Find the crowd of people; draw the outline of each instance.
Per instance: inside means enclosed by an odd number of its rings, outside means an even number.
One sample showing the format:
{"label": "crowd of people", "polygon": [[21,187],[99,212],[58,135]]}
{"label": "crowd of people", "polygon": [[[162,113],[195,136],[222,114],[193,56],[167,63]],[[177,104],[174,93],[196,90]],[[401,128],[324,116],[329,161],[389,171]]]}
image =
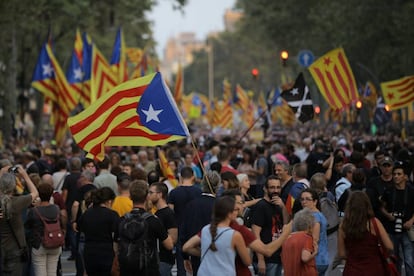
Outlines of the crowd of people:
{"label": "crowd of people", "polygon": [[[379,241],[387,251],[396,255],[398,271],[414,276],[414,206],[413,165],[414,141],[405,141],[394,135],[372,136],[344,131],[316,131],[311,132],[295,131],[283,136],[256,142],[247,138],[237,139],[227,136],[197,136],[195,144],[185,140],[171,143],[163,147],[177,184],[162,173],[156,149],[152,147],[109,147],[102,161],[90,159],[72,142],[60,148],[45,141],[26,145],[8,144],[1,149],[0,164],[0,200],[1,275],[61,275],[61,250],[68,250],[77,275],[172,275],[173,269],[177,275],[336,275],[343,266],[343,275],[390,275],[378,246]],[[50,246],[44,241],[51,225],[57,225],[65,237],[64,245]]]}

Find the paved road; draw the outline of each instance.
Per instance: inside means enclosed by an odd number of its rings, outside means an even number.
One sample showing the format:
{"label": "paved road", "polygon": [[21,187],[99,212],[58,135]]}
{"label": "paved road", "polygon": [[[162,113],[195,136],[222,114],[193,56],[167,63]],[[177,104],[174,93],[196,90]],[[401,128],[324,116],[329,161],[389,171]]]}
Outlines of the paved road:
{"label": "paved road", "polygon": [[61,259],[63,276],[75,276],[76,274],[76,272],[75,261],[67,261],[68,256],[69,258],[70,252],[71,251],[63,251],[62,254]]}

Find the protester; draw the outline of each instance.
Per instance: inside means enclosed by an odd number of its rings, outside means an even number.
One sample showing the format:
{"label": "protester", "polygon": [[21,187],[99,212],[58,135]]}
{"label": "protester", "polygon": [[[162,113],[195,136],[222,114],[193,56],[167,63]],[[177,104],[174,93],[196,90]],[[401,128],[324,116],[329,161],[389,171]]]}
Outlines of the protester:
{"label": "protester", "polygon": [[66,221],[61,221],[59,206],[49,203],[53,192],[53,187],[49,184],[44,183],[39,185],[38,189],[41,202],[35,207],[29,210],[25,224],[26,229],[30,231],[30,239],[32,263],[35,275],[45,275],[49,276],[56,275],[58,261],[62,250],[62,246],[55,248],[45,248],[42,243],[45,229],[40,215],[45,219],[52,222],[57,221],[60,223],[62,229]]}
{"label": "protester", "polygon": [[[168,188],[165,183],[159,182],[155,182],[150,185],[148,192],[148,199],[151,201],[152,205],[156,207],[157,211],[155,212],[155,216],[160,219],[161,222],[167,231],[169,236],[172,238],[173,244],[177,243],[178,233],[178,229],[174,213],[168,206],[167,201],[168,192]],[[175,257],[172,250],[168,249],[161,245],[159,248],[159,258],[160,262],[159,267],[160,276],[170,276],[172,268],[175,262]]]}
{"label": "protester", "polygon": [[312,230],[312,234],[313,240],[318,246],[318,252],[315,258],[316,265],[319,276],[323,276],[328,267],[329,263],[328,245],[327,234],[327,221],[324,215],[320,212],[319,207],[320,209],[319,200],[319,196],[316,190],[312,189],[306,189],[301,192],[299,199],[303,208],[308,208],[312,213],[315,218],[315,222]]}
{"label": "protester", "polygon": [[[363,191],[356,191],[351,194],[345,210],[345,215],[339,229],[338,242],[338,252],[340,257],[346,260],[343,275],[361,275],[362,270],[365,275],[377,276],[384,275],[388,275],[385,265],[378,247],[378,240],[380,239],[387,250],[393,250],[393,245],[381,222],[375,217],[368,197]],[[374,224],[378,227],[379,233],[376,233]]]}
{"label": "protester", "polygon": [[[243,263],[247,266],[251,264],[251,259],[248,251],[240,233],[229,227],[231,221],[236,219],[239,210],[236,206],[235,199],[231,197],[226,196],[218,199],[215,204],[213,212],[213,216],[211,224],[204,226],[201,232],[201,255],[200,266],[198,272],[198,276],[217,275],[236,275],[235,262],[236,254],[242,259]],[[186,252],[195,254],[196,256],[199,252],[200,241],[197,236],[192,238],[184,244],[183,249]]]}
{"label": "protester", "polygon": [[[118,248],[117,252],[119,261],[120,275],[146,275],[151,276],[160,275],[160,269],[158,259],[158,243],[159,241],[166,250],[173,250],[173,239],[167,232],[161,221],[156,217],[148,213],[145,208],[145,204],[148,196],[148,188],[146,183],[142,181],[134,181],[130,183],[130,196],[133,203],[133,210],[122,218],[119,227],[119,233]],[[147,222],[147,236],[138,235],[136,232],[131,233],[128,231],[127,222],[143,219]],[[139,251],[144,246],[141,242],[138,246],[141,248],[135,248],[133,243],[138,241],[139,238],[146,246],[145,251]],[[132,252],[131,258],[130,259],[127,252]],[[129,248],[137,250],[129,251]],[[137,231],[140,229],[131,229]],[[143,264],[142,260],[146,261]],[[144,256],[140,254],[141,252]]]}
{"label": "protester", "polygon": [[315,257],[318,253],[318,245],[313,241],[312,234],[315,221],[312,211],[306,208],[296,213],[293,219],[293,227],[296,232],[292,232],[282,246],[282,259],[285,276],[314,276],[318,275],[317,269],[315,263]]}
{"label": "protester", "polygon": [[[11,164],[1,168],[0,175],[0,200],[3,218],[0,221],[1,247],[1,261],[2,275],[21,275],[22,273],[23,265],[29,261],[28,253],[26,247],[26,241],[24,233],[24,227],[22,217],[23,212],[25,211],[38,196],[38,191],[30,179],[26,171],[19,165],[15,167],[14,173],[10,173],[7,171],[11,168]],[[16,183],[16,177],[22,177],[30,194],[22,195],[15,195]]]}
{"label": "protester", "polygon": [[119,215],[111,209],[112,203],[116,195],[110,187],[104,187],[92,192],[91,197],[92,197],[93,207],[86,210],[84,214],[78,219],[78,230],[86,235],[85,236],[84,259],[86,273],[90,276],[97,275],[110,275],[116,247],[114,245],[114,237],[118,236]]}

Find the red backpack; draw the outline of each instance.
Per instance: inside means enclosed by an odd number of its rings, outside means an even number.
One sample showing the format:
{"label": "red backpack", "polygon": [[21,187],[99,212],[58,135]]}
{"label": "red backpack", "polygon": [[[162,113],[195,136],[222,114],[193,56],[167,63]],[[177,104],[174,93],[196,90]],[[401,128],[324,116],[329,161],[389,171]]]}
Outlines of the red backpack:
{"label": "red backpack", "polygon": [[43,247],[49,249],[54,249],[63,246],[65,241],[64,233],[63,232],[60,225],[60,221],[59,210],[56,219],[51,220],[46,218],[41,215],[37,208],[38,207],[34,207],[34,210],[42,221],[44,227],[43,238],[41,239]]}

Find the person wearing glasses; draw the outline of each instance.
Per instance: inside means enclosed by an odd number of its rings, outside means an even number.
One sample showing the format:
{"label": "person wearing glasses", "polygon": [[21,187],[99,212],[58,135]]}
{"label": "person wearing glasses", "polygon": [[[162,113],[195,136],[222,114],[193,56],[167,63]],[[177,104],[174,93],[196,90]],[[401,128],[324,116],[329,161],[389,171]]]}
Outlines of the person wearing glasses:
{"label": "person wearing glasses", "polygon": [[328,243],[327,236],[327,221],[324,215],[320,212],[319,207],[319,197],[317,191],[313,189],[306,189],[301,192],[300,197],[300,201],[303,208],[307,208],[312,211],[312,213],[315,219],[315,222],[313,226],[312,231],[313,242],[318,245],[318,252],[315,258],[315,261],[318,273],[320,276],[324,275],[329,265]]}
{"label": "person wearing glasses", "polygon": [[[258,239],[260,239],[265,245],[279,238],[281,234],[283,225],[288,223],[289,219],[289,215],[280,195],[281,191],[281,182],[277,176],[270,175],[265,183],[264,189],[264,197],[255,205],[255,209],[252,216],[252,231]],[[280,250],[278,250],[271,257],[266,257],[259,253],[256,253],[254,257],[254,262],[255,268],[260,275],[281,275],[282,265],[280,255]]]}
{"label": "person wearing glasses", "polygon": [[[155,182],[150,185],[148,192],[148,199],[151,201],[152,205],[156,207],[157,211],[155,212],[155,216],[159,218],[161,222],[167,231],[169,236],[171,236],[173,243],[176,244],[178,233],[178,229],[174,213],[169,207],[167,203],[168,189],[167,184],[160,182]],[[159,268],[160,276],[167,276],[171,275],[171,270],[175,262],[175,257],[172,250],[170,250],[161,245],[159,247]]]}

